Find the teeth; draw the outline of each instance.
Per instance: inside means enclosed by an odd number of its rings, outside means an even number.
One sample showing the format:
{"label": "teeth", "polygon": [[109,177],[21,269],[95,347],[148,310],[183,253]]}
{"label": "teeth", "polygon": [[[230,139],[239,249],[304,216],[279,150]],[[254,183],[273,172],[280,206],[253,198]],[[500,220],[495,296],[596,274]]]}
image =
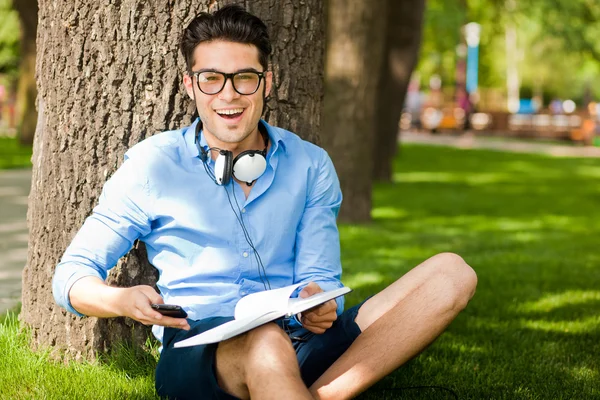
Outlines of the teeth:
{"label": "teeth", "polygon": [[233,109],[223,110],[219,110],[215,111],[219,114],[224,115],[231,115],[241,113],[243,112],[243,108],[239,108],[241,109]]}

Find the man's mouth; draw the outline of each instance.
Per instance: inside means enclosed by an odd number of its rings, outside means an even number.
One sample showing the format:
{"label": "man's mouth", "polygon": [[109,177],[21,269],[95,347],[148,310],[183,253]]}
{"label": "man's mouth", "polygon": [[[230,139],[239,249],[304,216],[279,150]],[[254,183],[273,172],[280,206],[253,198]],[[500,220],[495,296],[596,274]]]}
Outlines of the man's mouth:
{"label": "man's mouth", "polygon": [[215,110],[216,113],[220,116],[225,119],[235,119],[242,115],[245,109],[241,108],[237,108],[235,109],[229,109]]}

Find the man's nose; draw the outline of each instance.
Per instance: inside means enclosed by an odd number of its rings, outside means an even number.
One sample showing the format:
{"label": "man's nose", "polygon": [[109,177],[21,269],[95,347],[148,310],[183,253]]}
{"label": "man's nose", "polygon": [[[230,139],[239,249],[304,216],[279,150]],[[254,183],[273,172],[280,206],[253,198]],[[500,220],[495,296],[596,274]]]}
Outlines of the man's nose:
{"label": "man's nose", "polygon": [[226,101],[230,101],[240,96],[235,90],[233,84],[233,79],[231,78],[227,78],[225,84],[223,88],[219,94],[219,99]]}

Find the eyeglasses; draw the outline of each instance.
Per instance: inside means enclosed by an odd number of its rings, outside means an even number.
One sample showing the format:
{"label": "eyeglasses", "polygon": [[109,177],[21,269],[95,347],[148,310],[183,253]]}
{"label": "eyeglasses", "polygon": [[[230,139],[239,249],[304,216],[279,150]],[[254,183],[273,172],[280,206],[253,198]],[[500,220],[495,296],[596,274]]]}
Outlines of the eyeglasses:
{"label": "eyeglasses", "polygon": [[233,73],[224,73],[216,71],[200,71],[191,73],[196,77],[198,87],[201,92],[208,95],[213,95],[222,91],[228,79],[232,81],[233,88],[238,93],[242,95],[250,95],[255,93],[259,88],[261,79],[265,76],[265,72],[245,71]]}

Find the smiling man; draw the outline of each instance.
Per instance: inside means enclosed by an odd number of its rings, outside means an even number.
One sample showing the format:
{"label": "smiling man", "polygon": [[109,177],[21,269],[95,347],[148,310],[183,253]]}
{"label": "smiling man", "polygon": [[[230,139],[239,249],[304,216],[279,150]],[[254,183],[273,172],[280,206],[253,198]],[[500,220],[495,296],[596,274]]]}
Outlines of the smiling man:
{"label": "smiling man", "polygon": [[[272,87],[272,73],[267,69],[271,46],[264,22],[237,6],[227,6],[214,13],[197,15],[183,33],[180,46],[188,69],[183,79],[188,96],[195,102],[199,118],[190,126],[156,135],[129,149],[122,165],[105,185],[99,203],[73,240],[56,269],[52,287],[58,303],[74,314],[101,317],[125,316],[150,325],[163,346],[156,374],[157,393],[170,399],[347,399],[357,395],[427,347],[467,304],[476,289],[476,275],[460,256],[450,253],[433,256],[369,299],[345,311],[342,297],[303,313],[300,318],[279,320],[217,344],[174,349],[173,344],[230,320],[236,303],[244,295],[301,282],[301,297],[342,286],[339,237],[335,220],[343,197],[334,168],[326,151],[260,119],[266,98]],[[159,270],[158,293],[151,286],[111,287],[104,283],[108,272],[137,240],[145,241],[149,260]],[[152,304],[180,304],[188,318],[161,315]]]}

